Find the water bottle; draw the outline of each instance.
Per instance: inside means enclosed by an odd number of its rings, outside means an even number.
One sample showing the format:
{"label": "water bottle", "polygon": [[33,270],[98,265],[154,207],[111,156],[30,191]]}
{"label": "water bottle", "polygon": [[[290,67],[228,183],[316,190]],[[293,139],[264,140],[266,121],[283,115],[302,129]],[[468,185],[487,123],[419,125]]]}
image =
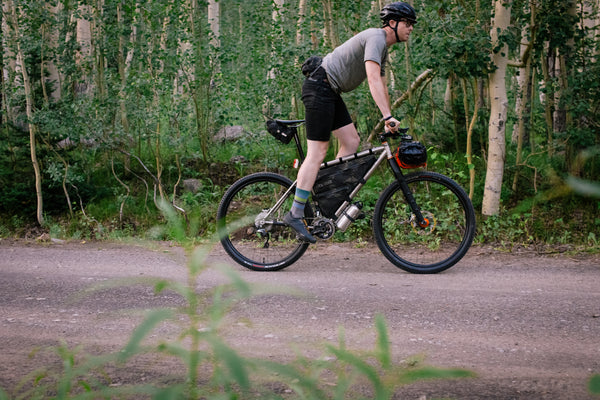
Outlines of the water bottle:
{"label": "water bottle", "polygon": [[346,230],[352,221],[353,222],[357,220],[362,208],[362,203],[358,202],[352,204],[351,204],[345,209],[337,220],[336,223],[337,228],[342,232]]}

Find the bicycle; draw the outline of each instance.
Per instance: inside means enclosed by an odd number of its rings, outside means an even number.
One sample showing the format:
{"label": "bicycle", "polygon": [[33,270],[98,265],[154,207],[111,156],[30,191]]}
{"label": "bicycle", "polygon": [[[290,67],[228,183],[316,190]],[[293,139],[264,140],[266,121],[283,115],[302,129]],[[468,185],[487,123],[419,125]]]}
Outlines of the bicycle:
{"label": "bicycle", "polygon": [[[462,187],[451,179],[441,174],[424,170],[404,174],[403,169],[417,165],[404,165],[400,157],[399,150],[403,143],[415,143],[407,133],[408,129],[399,129],[397,133],[385,132],[379,135],[381,145],[345,157],[322,163],[320,174],[335,166],[344,171],[341,176],[352,170],[358,178],[345,187],[341,204],[332,211],[326,203],[328,199],[335,198],[335,193],[320,197],[317,189],[319,178],[313,189],[312,200],[307,203],[305,210],[305,222],[312,235],[323,240],[331,238],[337,230],[345,230],[349,223],[363,216],[361,203],[352,201],[377,168],[386,160],[396,179],[379,195],[373,212],[372,227],[376,242],[381,252],[391,263],[405,271],[420,274],[432,274],[446,270],[462,259],[471,245],[475,234],[476,220],[472,203]],[[296,262],[307,250],[309,243],[297,240],[295,231],[283,222],[283,217],[291,207],[297,183],[280,174],[269,172],[257,172],[239,179],[224,194],[217,211],[217,226],[225,252],[241,265],[254,271],[271,271],[280,270]],[[284,143],[295,142],[300,161],[305,160],[297,129],[305,120],[272,120],[278,131],[268,130]],[[387,140],[401,138],[401,145],[394,153]],[[332,182],[321,182],[325,189],[335,188]]]}

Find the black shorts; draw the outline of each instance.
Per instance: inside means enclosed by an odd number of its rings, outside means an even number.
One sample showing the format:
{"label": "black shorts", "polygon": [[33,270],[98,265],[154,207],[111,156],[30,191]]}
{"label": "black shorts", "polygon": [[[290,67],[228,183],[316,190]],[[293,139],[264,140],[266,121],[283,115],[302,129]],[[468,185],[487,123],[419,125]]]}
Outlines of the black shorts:
{"label": "black shorts", "polygon": [[345,104],[341,96],[332,89],[327,81],[324,68],[320,68],[304,81],[302,89],[302,98],[305,108],[305,114],[307,139],[317,141],[329,141],[332,131],[352,123],[352,120]]}

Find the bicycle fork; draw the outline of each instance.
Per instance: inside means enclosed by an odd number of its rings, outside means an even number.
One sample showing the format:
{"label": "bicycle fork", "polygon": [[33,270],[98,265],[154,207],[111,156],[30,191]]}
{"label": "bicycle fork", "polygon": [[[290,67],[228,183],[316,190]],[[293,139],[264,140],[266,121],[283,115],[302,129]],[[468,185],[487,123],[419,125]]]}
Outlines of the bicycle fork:
{"label": "bicycle fork", "polygon": [[412,192],[409,187],[407,183],[404,175],[401,169],[392,157],[388,161],[393,172],[399,184],[405,198],[410,207],[412,212],[416,218],[416,222],[420,228],[426,228],[430,225],[431,221],[427,218],[424,217],[418,204],[417,204]]}

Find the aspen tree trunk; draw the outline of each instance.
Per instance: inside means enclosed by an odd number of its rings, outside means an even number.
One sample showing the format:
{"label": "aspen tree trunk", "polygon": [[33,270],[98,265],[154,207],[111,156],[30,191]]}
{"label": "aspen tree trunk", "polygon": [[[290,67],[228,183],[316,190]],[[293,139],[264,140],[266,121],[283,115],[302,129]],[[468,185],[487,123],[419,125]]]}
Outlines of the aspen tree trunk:
{"label": "aspen tree trunk", "polygon": [[[582,6],[583,16],[583,27],[588,33],[589,31],[588,37],[592,42],[596,44],[590,54],[591,54],[589,62],[594,63],[600,54],[600,46],[596,45],[600,36],[600,0],[596,0],[592,1],[583,2]],[[589,17],[594,15],[594,18]]]}
{"label": "aspen tree trunk", "polygon": [[[41,25],[41,35],[42,39],[41,48],[41,69],[40,81],[43,93],[44,105],[45,109],[50,107],[50,96],[55,99],[54,90],[49,96],[47,88],[45,75],[46,69],[46,65],[53,67],[52,60],[46,60],[45,56],[46,52],[46,48],[51,48],[56,42],[56,37],[51,32],[54,26],[46,21]],[[73,209],[69,193],[67,188],[69,165],[67,161],[54,149],[51,143],[42,136],[41,137],[42,140],[47,147],[52,150],[52,151],[59,161],[60,160],[64,167],[64,171],[62,179],[62,187],[69,211],[70,217],[73,217]],[[57,12],[55,8],[49,8],[49,15]],[[45,6],[50,7],[47,3]]]}
{"label": "aspen tree trunk", "polygon": [[9,6],[8,2],[3,2],[0,12],[0,23],[1,27],[0,44],[0,125],[4,127],[3,131],[5,134],[2,140],[6,140],[7,149],[10,153],[10,159],[13,170],[17,163],[16,150],[12,143],[12,137],[9,128],[9,123],[14,120],[8,98],[10,83],[15,80],[10,78],[15,76],[15,55],[11,50],[8,43],[8,38],[10,34],[9,27],[5,16],[9,15]]}
{"label": "aspen tree trunk", "polygon": [[[128,68],[126,63],[125,46],[125,38],[121,33],[119,39],[119,45],[117,58],[119,77],[120,77],[119,100],[120,115],[121,125],[124,132],[127,136],[130,130],[127,111],[125,101],[125,91],[127,79],[127,74]],[[117,21],[120,33],[124,31],[123,12],[121,4],[117,4]]]}
{"label": "aspen tree trunk", "polygon": [[[488,152],[488,159],[482,208],[482,215],[487,216],[497,215],[500,210],[500,205],[506,146],[505,136],[508,101],[506,87],[506,76],[508,47],[505,43],[498,52],[492,54],[492,60],[497,69],[489,76],[490,98],[490,117],[488,129],[489,133]],[[510,21],[512,1],[494,0],[495,12],[492,23],[491,32],[492,45],[495,47],[500,45],[499,36],[509,25]]]}
{"label": "aspen tree trunk", "polygon": [[[55,6],[48,2],[43,5],[48,16],[40,26],[42,42],[40,45],[40,54],[41,58],[40,63],[40,82],[45,103],[49,103],[49,98],[56,99],[60,98],[61,88],[60,84],[55,86],[51,92],[49,92],[47,82],[55,82],[59,83],[60,79],[58,71],[53,59],[48,53],[48,49],[56,49],[58,42],[58,36],[56,30],[57,15],[61,11],[62,5],[60,3]],[[45,77],[47,73],[49,76]]]}
{"label": "aspen tree trunk", "polygon": [[[82,73],[80,75],[82,82],[78,82],[76,91],[86,93],[92,88],[89,82],[89,76],[82,72],[86,70],[86,62],[92,55],[91,24],[89,20],[79,17],[78,16],[76,23],[76,40],[78,44],[78,48],[76,60],[76,63]],[[86,5],[80,4],[78,8],[77,15],[87,15],[90,10],[90,6]]]}
{"label": "aspen tree trunk", "polygon": [[453,101],[452,96],[453,98],[452,91],[452,75],[451,73],[446,80],[446,86],[444,96],[444,110],[445,112],[449,112],[451,111],[452,101]]}
{"label": "aspen tree trunk", "polygon": [[300,46],[304,42],[303,27],[305,21],[306,15],[306,4],[307,0],[300,0],[298,7],[298,18],[296,34],[296,45]]}
{"label": "aspen tree trunk", "polygon": [[558,83],[554,94],[554,102],[555,106],[552,118],[553,118],[553,126],[555,134],[565,132],[566,128],[566,110],[562,100],[567,89],[567,74],[565,56],[564,54],[557,50],[558,55],[556,59],[554,74],[558,78],[557,83]]}
{"label": "aspen tree trunk", "polygon": [[517,145],[517,149],[515,165],[515,173],[512,185],[513,192],[516,192],[518,188],[518,177],[523,158],[523,147],[527,126],[529,121],[528,117],[527,108],[530,103],[531,97],[531,61],[529,57],[525,62],[526,64],[522,70],[520,75],[522,80],[520,83],[520,91],[517,96],[518,102],[516,111],[517,115],[517,126],[513,135]]}
{"label": "aspen tree trunk", "polygon": [[[159,115],[159,121],[157,122],[155,142],[155,153],[156,171],[157,183],[156,183],[161,201],[165,201],[167,195],[163,189],[162,178],[162,173],[164,169],[162,165],[161,147],[162,143],[161,137],[165,128],[166,121],[164,123]],[[167,50],[167,45],[168,27],[171,22],[170,11],[172,8],[172,3],[169,3],[166,8],[167,12],[162,21],[159,47],[165,54]],[[160,78],[165,69],[165,61],[170,62],[162,57],[159,57],[160,63],[159,61],[160,69],[156,76],[156,81],[166,80],[167,78]],[[159,109],[159,103],[161,100],[162,95],[156,86],[154,95],[155,101],[154,108]],[[169,74],[164,74],[165,77]]]}
{"label": "aspen tree trunk", "polygon": [[220,46],[220,2],[217,0],[209,0],[208,5],[208,21],[212,34],[210,44],[217,50]]}
{"label": "aspen tree trunk", "polygon": [[[566,43],[568,50],[558,53],[558,57],[556,65],[556,75],[558,78],[558,87],[555,93],[555,107],[553,119],[554,119],[554,130],[558,133],[562,133],[566,131],[568,122],[568,115],[566,106],[562,100],[568,90],[568,80],[567,59],[572,51],[575,44],[573,37],[567,39]],[[568,3],[569,7],[567,13],[577,22],[577,5],[575,1],[569,0]]]}
{"label": "aspen tree trunk", "polygon": [[[62,79],[56,63],[55,62],[55,56],[48,59],[46,64],[48,75],[47,81],[56,83],[55,84],[49,96],[56,101],[62,97]],[[49,46],[53,49],[58,49],[58,39],[59,41],[58,31],[54,25],[58,20],[58,16],[63,10],[63,5],[59,2],[56,6],[48,5],[49,9],[49,13],[52,17],[51,20],[56,22],[50,24],[50,32],[48,32],[47,40],[49,41]]]}
{"label": "aspen tree trunk", "polygon": [[208,7],[208,22],[210,27],[211,33],[210,43],[211,47],[211,64],[213,72],[213,76],[220,72],[220,65],[218,60],[218,56],[220,47],[220,4],[219,0],[209,0]]}
{"label": "aspen tree trunk", "polygon": [[35,176],[35,185],[37,201],[37,206],[36,215],[39,226],[44,226],[43,206],[42,179],[41,169],[38,162],[36,150],[36,145],[37,125],[33,123],[33,101],[31,81],[26,67],[24,53],[21,44],[22,39],[18,22],[17,11],[14,5],[10,0],[6,3],[10,11],[12,29],[14,33],[14,39],[16,47],[16,63],[20,68],[23,80],[23,87],[25,95],[26,109],[26,113],[29,127],[30,153]]}
{"label": "aspen tree trunk", "polygon": [[[298,6],[298,17],[297,21],[296,30],[295,43],[298,48],[305,43],[304,32],[304,25],[306,18],[306,14],[307,0],[300,0]],[[292,93],[291,100],[292,106],[292,110],[294,110],[297,117],[301,114],[300,111],[300,106],[298,102],[298,96]],[[296,65],[300,66],[304,60],[300,60],[297,55],[295,58]]]}
{"label": "aspen tree trunk", "polygon": [[371,7],[369,12],[369,16],[378,17],[381,10],[386,3],[382,0],[372,0],[371,3]]}
{"label": "aspen tree trunk", "polygon": [[549,43],[545,43],[545,47],[546,53],[541,61],[543,80],[542,86],[546,89],[541,94],[545,112],[544,114],[546,123],[547,139],[547,149],[548,157],[552,158],[554,151],[553,140],[554,122],[553,118],[554,100],[554,91],[552,85],[552,77],[551,73],[554,71],[555,55],[553,49],[549,48]]}
{"label": "aspen tree trunk", "polygon": [[325,31],[325,35],[326,43],[332,48],[339,46],[339,39],[335,27],[335,21],[333,11],[333,5],[331,0],[322,0],[324,16]]}
{"label": "aspen tree trunk", "polygon": [[[515,109],[517,117],[516,127],[513,131],[513,143],[516,142],[517,146],[517,151],[515,165],[515,173],[512,185],[512,192],[518,191],[518,179],[523,157],[522,154],[526,131],[529,121],[527,110],[531,103],[532,82],[531,71],[531,44],[535,39],[535,30],[536,6],[535,1],[531,1],[529,9],[530,15],[530,23],[525,25],[522,30],[521,37],[521,55],[520,59],[521,63],[521,68],[517,80],[519,89],[516,99]],[[531,35],[531,41],[527,38]]]}
{"label": "aspen tree trunk", "polygon": [[[283,15],[283,7],[285,3],[285,0],[273,0],[273,7],[272,16],[273,32],[274,38],[281,38],[282,33]],[[262,107],[262,111],[264,115],[273,115],[279,111],[279,105],[273,104],[273,101],[265,95]],[[275,80],[277,75],[277,68],[271,67],[267,73],[267,80]],[[277,53],[273,47],[271,50],[271,57],[275,59],[281,56]]]}
{"label": "aspen tree trunk", "polygon": [[105,76],[105,59],[103,42],[104,28],[102,20],[103,4],[103,0],[97,0],[94,5],[93,18],[92,17],[91,31],[93,36],[92,45],[92,53],[94,61],[94,68],[95,72],[94,76],[95,80],[95,90],[99,99],[105,100],[107,96],[107,88]]}
{"label": "aspen tree trunk", "polygon": [[202,45],[205,40],[204,24],[197,21],[205,21],[206,16],[201,8],[200,0],[190,0],[189,30],[191,34],[191,47],[193,48],[192,52],[194,56],[193,71],[190,71],[189,83],[191,88],[195,112],[195,123],[203,158],[207,163],[209,159],[208,146],[209,137],[208,133],[209,117],[208,113],[210,98],[210,87],[209,83],[205,82],[203,77],[204,71],[207,67],[204,62],[204,55],[202,51]]}
{"label": "aspen tree trunk", "polygon": [[[9,39],[11,36],[11,32],[8,20],[11,12],[12,2],[10,1],[3,1],[2,6],[2,34],[0,38],[2,42],[2,72],[3,85],[7,86],[15,81],[16,69],[16,56],[12,48],[9,43]],[[2,97],[3,109],[5,112],[2,116],[5,122],[9,121],[14,124],[16,122],[12,107],[8,99],[9,90],[2,90]],[[4,126],[8,129],[8,124]]]}

